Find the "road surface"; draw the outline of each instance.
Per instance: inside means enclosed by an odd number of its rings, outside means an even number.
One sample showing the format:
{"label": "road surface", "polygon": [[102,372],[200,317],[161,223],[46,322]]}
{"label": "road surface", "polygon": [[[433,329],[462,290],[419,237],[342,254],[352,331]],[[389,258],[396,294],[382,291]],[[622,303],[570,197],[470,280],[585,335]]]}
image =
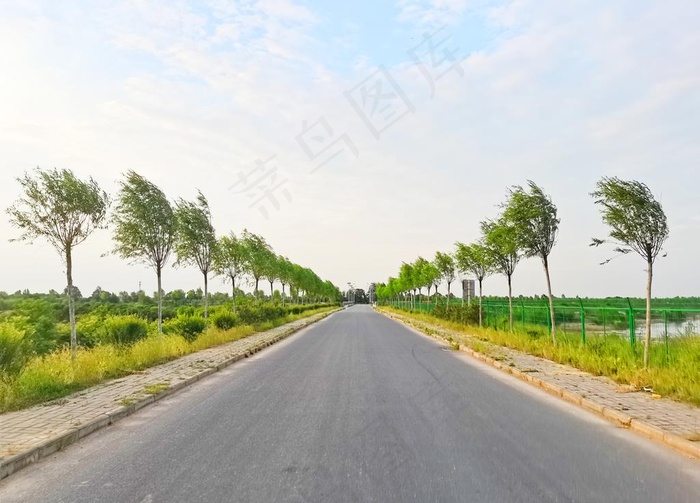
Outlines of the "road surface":
{"label": "road surface", "polygon": [[562,402],[378,314],[366,306],[355,306],[339,313],[256,355],[145,409],[0,482],[1,502],[111,502],[156,503],[165,502],[569,502],[700,502],[700,464]]}

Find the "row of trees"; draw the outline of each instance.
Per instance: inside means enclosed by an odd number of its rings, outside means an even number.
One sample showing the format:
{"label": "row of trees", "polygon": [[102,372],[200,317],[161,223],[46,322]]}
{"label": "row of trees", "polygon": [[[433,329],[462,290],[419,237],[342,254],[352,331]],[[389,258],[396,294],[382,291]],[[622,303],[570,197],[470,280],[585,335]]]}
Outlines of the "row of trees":
{"label": "row of trees", "polygon": [[80,180],[69,169],[37,170],[17,179],[22,188],[22,196],[7,209],[11,224],[22,232],[15,240],[31,242],[38,238],[46,239],[59,253],[65,264],[73,356],[77,347],[75,315],[75,288],[73,282],[73,250],[97,229],[112,225],[114,245],[112,253],[133,263],[141,263],[154,268],[157,278],[158,312],[158,331],[162,333],[162,272],[174,255],[174,266],[196,266],[204,277],[205,318],[208,313],[208,282],[211,272],[231,279],[234,295],[237,281],[249,276],[253,281],[257,293],[259,280],[264,278],[270,282],[271,292],[275,281],[290,287],[290,293],[334,299],[341,293],[331,282],[321,280],[311,269],[302,267],[275,253],[263,237],[244,230],[239,238],[233,233],[217,238],[208,201],[200,191],[193,202],[181,198],[172,203],[160,188],[134,171],[129,171],[121,181],[114,211],[107,217],[112,198],[92,179]]}
{"label": "row of trees", "polygon": [[[414,299],[416,290],[420,296],[422,288],[427,288],[429,297],[432,286],[436,295],[438,284],[445,280],[448,291],[457,271],[475,278],[479,286],[479,324],[482,324],[483,280],[494,272],[505,276],[508,285],[509,317],[510,330],[513,331],[512,278],[518,263],[524,258],[537,257],[542,261],[549,300],[552,342],[557,342],[549,257],[556,243],[560,223],[556,206],[541,187],[529,180],[527,187],[515,186],[508,190],[506,201],[500,205],[501,212],[496,218],[480,222],[481,237],[469,245],[457,241],[453,254],[438,252],[432,262],[420,257],[412,263],[403,263],[397,277],[390,277],[386,283],[377,285],[377,297],[381,299],[401,297]],[[653,265],[669,235],[667,220],[662,208],[646,185],[638,181],[627,181],[612,177],[603,177],[591,194],[600,209],[603,221],[610,228],[609,237],[605,239],[592,238],[591,247],[607,243],[615,245],[613,252],[624,255],[636,251],[647,264],[646,319],[644,365],[648,367],[651,336],[651,298]],[[607,264],[612,259],[607,259],[600,265]]]}

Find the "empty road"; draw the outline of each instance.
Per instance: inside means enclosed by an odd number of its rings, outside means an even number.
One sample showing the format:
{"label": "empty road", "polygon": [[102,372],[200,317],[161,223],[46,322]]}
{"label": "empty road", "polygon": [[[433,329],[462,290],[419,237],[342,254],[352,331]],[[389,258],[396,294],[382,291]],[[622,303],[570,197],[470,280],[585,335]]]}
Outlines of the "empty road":
{"label": "empty road", "polygon": [[700,502],[700,464],[597,418],[473,360],[376,313],[364,305],[345,310],[256,355],[147,408],[0,482],[0,502],[138,503],[183,502],[584,502]]}

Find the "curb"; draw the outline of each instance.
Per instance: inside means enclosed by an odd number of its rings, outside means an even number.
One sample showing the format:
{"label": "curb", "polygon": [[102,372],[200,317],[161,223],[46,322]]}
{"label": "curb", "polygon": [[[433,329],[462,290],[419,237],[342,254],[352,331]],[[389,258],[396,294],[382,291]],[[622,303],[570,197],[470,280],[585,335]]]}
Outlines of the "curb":
{"label": "curb", "polygon": [[[696,442],[689,441],[679,435],[668,432],[618,410],[606,407],[592,400],[557,385],[534,376],[530,373],[520,371],[482,353],[460,343],[459,350],[493,367],[542,389],[550,394],[598,415],[624,428],[629,429],[650,439],[664,444],[685,455],[700,460],[700,445]],[[430,334],[421,329],[387,313],[377,311],[384,316],[408,326],[428,336],[445,341],[445,338],[437,333]]]}
{"label": "curb", "polygon": [[148,395],[127,406],[122,406],[113,412],[105,413],[90,421],[63,434],[45,441],[41,444],[21,453],[11,456],[0,462],[0,481],[23,468],[72,444],[94,432],[112,424],[155,402],[167,397],[202,379],[260,351],[265,348],[288,337],[297,332],[330,316],[338,311],[337,309],[325,313],[317,319],[296,327],[284,331],[272,339],[264,341],[241,354],[237,354],[220,363],[215,367],[203,369],[198,373],[155,394]]}

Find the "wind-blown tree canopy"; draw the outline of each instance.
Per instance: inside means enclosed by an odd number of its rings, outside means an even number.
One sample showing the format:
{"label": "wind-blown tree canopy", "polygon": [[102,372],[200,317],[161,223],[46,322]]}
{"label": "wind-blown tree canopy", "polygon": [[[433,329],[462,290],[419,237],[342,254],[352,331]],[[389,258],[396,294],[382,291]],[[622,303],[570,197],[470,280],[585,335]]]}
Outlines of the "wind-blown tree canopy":
{"label": "wind-blown tree canopy", "polygon": [[513,331],[512,283],[512,276],[517,265],[521,257],[521,252],[518,245],[517,230],[513,224],[502,217],[495,221],[486,221],[481,223],[484,243],[490,255],[496,271],[506,276],[508,285],[509,313],[509,321],[510,331]]}
{"label": "wind-blown tree canopy", "polygon": [[213,262],[213,271],[218,275],[231,280],[232,290],[233,309],[235,310],[236,281],[243,277],[247,270],[247,262],[246,249],[241,241],[236,236],[233,231],[228,235],[222,236],[219,240]]}
{"label": "wind-blown tree canopy", "polygon": [[208,319],[208,275],[211,270],[213,259],[216,253],[217,241],[208,202],[202,193],[198,192],[196,201],[192,202],[181,199],[178,201],[175,213],[177,224],[177,236],[175,247],[177,258],[176,265],[195,265],[204,276],[204,318]]}
{"label": "wind-blown tree canopy", "polygon": [[242,235],[242,241],[245,248],[248,261],[248,272],[254,281],[255,293],[258,296],[259,284],[260,278],[265,277],[267,267],[270,255],[274,253],[271,247],[262,236],[250,232],[245,228]]}
{"label": "wind-blown tree canopy", "polygon": [[[653,265],[669,235],[667,219],[660,203],[656,200],[648,187],[643,182],[622,180],[616,177],[605,177],[597,182],[596,189],[591,195],[600,207],[603,222],[610,227],[609,239],[593,238],[591,246],[598,246],[606,242],[615,245],[614,251],[620,254],[635,252],[647,262],[646,327],[645,332],[644,366],[649,367],[649,352],[651,340],[651,297],[653,273]],[[602,263],[608,263],[609,259]]]}
{"label": "wind-blown tree canopy", "polygon": [[556,344],[556,331],[549,263],[549,256],[556,242],[560,220],[557,216],[557,208],[547,194],[532,181],[528,181],[528,192],[520,186],[516,186],[510,191],[508,200],[504,206],[503,218],[508,221],[515,227],[518,246],[526,257],[539,257],[542,261],[547,283],[553,344]]}
{"label": "wind-blown tree canopy", "polygon": [[274,292],[273,286],[275,281],[276,281],[280,278],[282,265],[278,256],[274,252],[270,252],[272,253],[267,254],[264,267],[264,277],[270,284],[270,296],[272,300]]}
{"label": "wind-blown tree canopy", "polygon": [[157,274],[158,299],[158,332],[162,334],[162,270],[167,263],[173,250],[177,226],[173,208],[164,193],[155,184],[133,171],[129,171],[124,181],[121,181],[115,210],[112,216],[113,229],[113,238],[115,245],[113,252],[122,258],[151,266]]}
{"label": "wind-blown tree canopy", "polygon": [[483,280],[488,276],[495,272],[495,268],[492,255],[487,247],[480,243],[475,243],[468,245],[457,242],[455,256],[457,267],[462,273],[474,275],[478,281],[479,289],[479,325],[482,326]]}
{"label": "wind-blown tree canopy", "polygon": [[437,284],[441,279],[447,283],[447,300],[449,304],[451,285],[455,278],[455,262],[453,258],[450,254],[444,253],[437,251],[433,263],[439,272],[438,279],[435,286],[435,292],[437,295]]}
{"label": "wind-blown tree canopy", "polygon": [[23,188],[24,195],[7,209],[11,224],[21,230],[20,236],[12,241],[26,241],[31,243],[38,238],[46,239],[56,250],[65,262],[71,333],[71,354],[74,359],[77,347],[77,339],[75,315],[75,289],[72,276],[73,262],[72,252],[74,247],[83,242],[95,229],[102,228],[110,202],[109,197],[91,177],[87,182],[79,179],[68,169],[46,171],[36,168],[33,176],[27,173],[17,180]]}

